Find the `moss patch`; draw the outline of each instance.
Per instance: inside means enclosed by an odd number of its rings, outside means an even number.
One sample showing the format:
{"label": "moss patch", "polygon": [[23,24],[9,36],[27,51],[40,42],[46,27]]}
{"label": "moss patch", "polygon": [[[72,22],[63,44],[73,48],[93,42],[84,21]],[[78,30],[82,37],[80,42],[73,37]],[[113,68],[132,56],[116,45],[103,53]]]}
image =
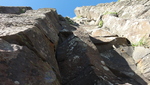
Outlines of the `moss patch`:
{"label": "moss patch", "polygon": [[149,43],[148,37],[147,39],[143,38],[142,38],[138,41],[140,42],[134,43],[132,43],[132,46],[137,47],[138,46],[142,46],[147,47]]}
{"label": "moss patch", "polygon": [[101,28],[103,25],[103,21],[101,20],[100,19],[98,27]]}
{"label": "moss patch", "polygon": [[107,12],[109,11],[106,12],[102,15],[113,14],[117,15],[119,13],[115,12]]}

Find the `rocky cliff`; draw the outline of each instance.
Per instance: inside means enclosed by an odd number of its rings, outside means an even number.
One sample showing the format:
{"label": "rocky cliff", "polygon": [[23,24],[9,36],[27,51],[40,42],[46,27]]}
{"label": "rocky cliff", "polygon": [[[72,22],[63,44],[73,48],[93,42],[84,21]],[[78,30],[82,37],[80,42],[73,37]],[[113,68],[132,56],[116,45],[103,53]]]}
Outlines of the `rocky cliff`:
{"label": "rocky cliff", "polygon": [[149,21],[149,7],[150,1],[146,0],[142,0],[140,1],[124,1],[101,4],[94,6],[90,6],[78,7],[75,9],[76,17],[72,19],[67,17],[63,17],[57,14],[56,10],[51,8],[46,8],[35,10],[29,7],[0,7],[0,85],[150,85],[150,67],[149,60],[150,62],[149,36],[149,32],[150,28]]}
{"label": "rocky cliff", "polygon": [[115,2],[109,3],[99,4],[95,6],[91,6],[77,7],[75,10],[76,16],[79,17],[85,18],[91,20],[91,24],[99,25],[99,21],[103,21],[103,27],[108,29],[111,32],[118,35],[119,36],[128,38],[132,43],[136,43],[140,41],[143,37],[146,39],[149,37],[149,33],[148,31],[150,27],[149,20],[150,19],[149,14],[150,13],[149,11],[150,5],[149,7],[150,1],[148,0],[140,0],[136,1],[125,1]]}

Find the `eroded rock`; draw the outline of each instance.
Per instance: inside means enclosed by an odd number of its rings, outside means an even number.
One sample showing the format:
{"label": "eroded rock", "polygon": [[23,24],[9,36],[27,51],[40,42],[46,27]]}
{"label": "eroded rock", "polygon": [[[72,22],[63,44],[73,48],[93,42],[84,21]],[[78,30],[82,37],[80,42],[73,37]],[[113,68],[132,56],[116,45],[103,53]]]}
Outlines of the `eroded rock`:
{"label": "eroded rock", "polygon": [[[123,46],[121,46],[113,50],[109,50],[105,52],[99,54],[103,57],[103,58],[106,63],[106,65],[110,68],[113,73],[119,77],[124,78],[130,79],[131,77],[132,83],[130,84],[137,85],[146,85],[150,82],[145,78],[144,78],[140,71],[137,69],[136,64],[133,59],[132,56],[133,51],[134,51],[133,47]],[[135,81],[137,82],[139,83],[135,83]],[[132,80],[133,79],[135,80]]]}
{"label": "eroded rock", "polygon": [[[75,9],[77,17],[73,19],[78,22],[80,26],[76,24],[71,25],[72,21],[70,23],[64,18],[60,15],[58,16],[55,9],[47,8],[36,10],[30,10],[30,7],[0,7],[0,49],[0,84],[5,85],[24,85],[28,84],[35,85],[145,85],[150,84],[149,65],[149,44],[147,44],[149,41],[149,4],[150,4],[148,0],[134,1],[129,1],[125,1],[115,2],[109,3],[99,4],[95,6],[89,6],[79,7]],[[143,47],[133,47],[133,46],[143,45]],[[20,11],[20,9],[24,9],[24,11]]]}
{"label": "eroded rock", "polygon": [[[148,33],[150,29],[150,27],[149,20],[143,19],[136,19],[128,20],[124,19],[111,16],[107,15],[103,17],[104,25],[106,27],[110,29],[108,30],[114,34],[117,34],[119,36],[125,37],[129,39],[132,43],[139,43],[141,40],[141,42],[146,44],[148,47],[149,43],[148,44],[149,40],[149,33]],[[111,26],[110,24],[111,22]]]}
{"label": "eroded rock", "polygon": [[117,77],[113,75],[110,71],[105,65],[103,61],[99,56],[98,50],[97,49],[92,42],[91,42],[89,37],[88,34],[84,33],[83,30],[82,31],[80,27],[79,29],[80,29],[74,32],[73,31],[74,35],[71,35],[68,39],[58,46],[57,53],[57,58],[59,65],[59,66],[63,81],[63,85],[89,85],[94,84],[98,85],[101,84],[105,84],[109,85],[113,83],[114,83],[115,79],[117,82]]}
{"label": "eroded rock", "polygon": [[148,68],[150,68],[149,61],[150,57],[149,54],[150,50],[148,48],[140,47],[135,47],[135,49],[133,53],[133,59],[134,59],[138,69],[149,81],[150,79],[150,72],[149,74],[150,69]]}
{"label": "eroded rock", "polygon": [[46,62],[42,62],[44,61],[40,58],[38,56],[35,52],[29,49],[25,46],[20,46],[15,44],[11,44],[7,42],[2,39],[0,39],[0,69],[0,84],[3,85],[24,85],[28,84],[35,85],[54,85],[60,85],[60,83],[58,79],[57,80],[57,76],[51,65]]}
{"label": "eroded rock", "polygon": [[6,74],[0,73],[2,74],[1,79],[2,79],[0,83],[3,85],[7,84],[8,85],[18,85],[16,84],[24,85],[28,84],[37,85],[60,85],[61,83],[61,79],[59,70],[55,56],[55,52],[58,42],[58,36],[59,30],[61,27],[59,23],[58,16],[55,9],[41,9],[37,10],[29,10],[25,13],[19,15],[13,14],[0,14],[1,19],[0,22],[0,27],[1,25],[0,32],[0,38],[3,40],[1,46],[0,50],[1,52],[1,63],[3,68],[5,68],[0,71],[5,73]]}

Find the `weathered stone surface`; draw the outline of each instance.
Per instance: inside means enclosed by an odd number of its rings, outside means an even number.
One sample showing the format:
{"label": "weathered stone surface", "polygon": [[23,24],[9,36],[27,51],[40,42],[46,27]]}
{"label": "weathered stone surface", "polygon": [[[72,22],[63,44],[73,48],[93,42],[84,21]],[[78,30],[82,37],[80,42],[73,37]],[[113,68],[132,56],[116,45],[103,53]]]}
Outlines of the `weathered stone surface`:
{"label": "weathered stone surface", "polygon": [[[137,43],[142,39],[143,39],[147,41],[150,41],[146,39],[150,38],[149,37],[149,33],[148,32],[150,27],[149,22],[149,3],[150,5],[149,0],[144,0],[136,1],[138,0],[132,1],[133,0],[129,1],[125,0],[125,1],[118,2],[114,2],[110,3],[99,4],[95,6],[89,6],[77,7],[75,10],[76,15],[77,17],[81,16],[82,17],[81,19],[85,18],[88,20],[95,20],[95,24],[92,25],[98,25],[101,19],[103,22],[103,26],[104,28],[108,28],[112,34],[115,34],[120,36],[121,37],[125,37],[129,39],[132,43]],[[118,15],[117,17],[113,16],[110,15],[114,13]],[[103,16],[105,17],[102,17]]]}
{"label": "weathered stone surface", "polygon": [[[90,36],[92,37],[90,37],[93,43],[98,43],[96,44],[100,43],[99,44],[101,43],[102,45],[102,43],[110,42],[115,39],[119,37],[118,36],[113,34],[106,30],[102,29],[95,29],[97,30],[93,30]],[[105,44],[103,44],[103,45],[104,45]]]}
{"label": "weathered stone surface", "polygon": [[[82,16],[84,18],[96,20],[100,17],[99,16],[105,15],[104,14],[107,12],[115,12],[117,13],[119,17],[128,19],[133,18],[137,18],[139,17],[143,19],[146,19],[150,16],[147,13],[147,12],[149,9],[149,0],[128,1],[127,0],[125,1],[117,2],[105,3],[99,4],[95,6],[88,6],[78,7],[74,10],[77,17]],[[144,16],[142,17],[139,16]]]}
{"label": "weathered stone surface", "polygon": [[[11,45],[14,44],[18,46],[21,46],[16,51],[9,53],[5,53],[5,50],[3,53],[3,48],[4,50],[6,45],[4,43],[4,47],[2,43],[1,54],[3,56],[0,56],[2,59],[0,62],[2,62],[2,67],[4,68],[1,72],[5,71],[5,69],[7,70],[4,76],[3,75],[1,76],[2,85],[5,85],[5,83],[8,83],[7,85],[9,85],[10,81],[10,85],[16,85],[15,83],[22,85],[30,84],[33,85],[60,85],[61,82],[59,70],[55,56],[55,48],[57,47],[58,41],[58,36],[59,30],[61,27],[59,24],[58,16],[55,9],[40,9],[38,10],[30,10],[25,13],[19,15],[11,14],[0,14],[1,19],[0,22],[0,37],[4,40],[10,43],[10,49],[12,48]],[[14,57],[17,59],[12,59],[12,57]],[[7,61],[3,59],[6,57]],[[25,73],[24,71],[23,69],[25,69]],[[7,79],[6,80],[6,81],[3,80]],[[9,48],[8,51],[9,52]]]}
{"label": "weathered stone surface", "polygon": [[[128,46],[131,45],[128,39],[125,38],[122,38],[122,37],[118,37],[119,38],[111,39],[111,40],[109,39],[110,41],[108,41],[108,39],[107,39],[107,42],[106,39],[105,40],[104,39],[103,40],[101,39],[92,40],[94,44],[95,44],[100,53],[107,51],[107,50],[114,49],[120,47],[120,46]],[[104,40],[104,41],[103,41]]]}
{"label": "weathered stone surface", "polygon": [[150,55],[150,49],[142,47],[135,47],[135,49],[133,53],[133,58],[136,64],[139,71],[149,80],[150,80],[150,63],[149,65],[150,58],[149,53]]}
{"label": "weathered stone surface", "polygon": [[102,20],[103,20],[105,28],[106,27],[110,29],[108,30],[114,34],[118,34],[116,35],[121,36],[128,38],[132,43],[137,43],[141,40],[143,39],[143,44],[145,41],[145,43],[150,44],[148,43],[147,43],[149,40],[149,35],[150,25],[149,20],[143,19],[136,19],[128,20],[124,19],[111,16],[108,15],[104,16]]}
{"label": "weathered stone surface", "polygon": [[96,36],[94,37],[98,36],[102,37],[106,36],[110,36],[113,35],[113,34],[106,30],[100,29],[96,29],[98,30],[94,30],[91,35],[92,36]]}
{"label": "weathered stone surface", "polygon": [[70,35],[70,36],[68,39],[58,46],[57,53],[57,58],[59,65],[59,66],[63,81],[63,85],[88,85],[97,84],[95,85],[104,84],[109,85],[116,82],[113,81],[119,82],[116,78],[105,65],[103,61],[99,56],[98,50],[96,48],[92,43],[90,40],[89,36],[81,30],[81,31],[78,30],[74,32],[74,35]]}
{"label": "weathered stone surface", "polygon": [[60,82],[59,82],[55,73],[51,65],[46,62],[45,62],[40,58],[31,50],[29,49],[25,46],[20,46],[15,44],[11,44],[7,42],[2,39],[0,39],[0,69],[0,84],[3,85],[26,85],[30,84],[31,85],[60,85]]}
{"label": "weathered stone surface", "polygon": [[146,78],[145,79],[139,70],[137,70],[136,64],[133,59],[132,57],[133,49],[134,51],[133,47],[123,46],[119,46],[121,47],[116,48],[113,50],[109,50],[105,52],[99,54],[103,57],[103,58],[106,64],[111,70],[115,75],[122,77],[134,79],[135,81],[133,82],[131,83],[135,83],[132,85],[138,85],[135,82],[136,80],[137,83],[138,81],[139,85],[147,85],[149,82]]}
{"label": "weathered stone surface", "polygon": [[6,6],[8,7],[4,6],[0,6],[0,13],[13,14],[19,14],[24,13],[28,10],[32,10],[32,8],[30,7],[10,7]]}
{"label": "weathered stone surface", "polygon": [[[64,18],[60,15],[58,15],[55,9],[48,8],[36,10],[33,10],[29,7],[0,7],[0,73],[0,85],[24,85],[28,84],[33,85],[146,85],[150,84],[149,65],[149,33],[150,29],[149,20],[149,10],[150,0],[131,1],[125,0],[126,1],[121,0],[120,2],[115,2],[109,3],[99,4],[95,6],[90,6],[78,7],[74,10],[77,16],[73,19],[68,18]],[[133,46],[143,45],[143,47],[131,47],[131,42]],[[76,24],[72,24],[74,19],[80,26]]]}
{"label": "weathered stone surface", "polygon": [[[73,34],[70,34],[70,37],[58,46],[57,53],[57,59],[58,61],[61,74],[62,75],[63,85],[90,85],[94,84],[99,85],[103,84],[101,85],[122,84],[129,83],[133,85],[139,85],[141,84],[136,81],[139,81],[132,80],[132,78],[120,76],[116,75],[116,77],[109,68],[107,68],[108,63],[107,65],[105,62],[99,54],[97,49],[92,43],[88,35],[82,28],[78,28],[77,31],[74,31]],[[122,58],[125,61],[121,63],[128,65],[128,63]],[[130,70],[131,71],[134,73],[134,71]],[[123,72],[127,72],[129,71],[125,71]],[[105,48],[100,48],[103,49]],[[141,79],[140,76],[139,78]],[[116,69],[118,69],[117,67]],[[128,69],[130,69],[129,67]],[[116,42],[117,44],[117,41]],[[116,59],[117,61],[117,58]],[[144,83],[145,85],[145,82]]]}

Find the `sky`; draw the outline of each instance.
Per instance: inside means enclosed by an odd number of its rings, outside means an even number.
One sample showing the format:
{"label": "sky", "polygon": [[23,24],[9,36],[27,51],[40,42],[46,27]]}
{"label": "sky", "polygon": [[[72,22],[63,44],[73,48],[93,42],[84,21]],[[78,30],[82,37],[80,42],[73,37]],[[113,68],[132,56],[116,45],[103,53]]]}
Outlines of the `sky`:
{"label": "sky", "polygon": [[32,7],[32,9],[36,10],[40,8],[54,8],[56,9],[58,14],[60,14],[65,17],[67,16],[70,17],[75,17],[74,9],[77,7],[86,6],[91,6],[96,5],[100,3],[104,3],[115,2],[118,0],[0,0],[0,6],[28,6]]}

